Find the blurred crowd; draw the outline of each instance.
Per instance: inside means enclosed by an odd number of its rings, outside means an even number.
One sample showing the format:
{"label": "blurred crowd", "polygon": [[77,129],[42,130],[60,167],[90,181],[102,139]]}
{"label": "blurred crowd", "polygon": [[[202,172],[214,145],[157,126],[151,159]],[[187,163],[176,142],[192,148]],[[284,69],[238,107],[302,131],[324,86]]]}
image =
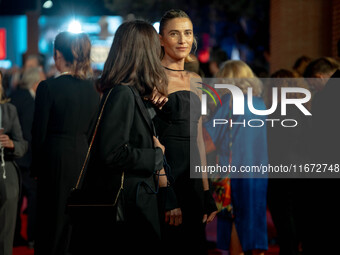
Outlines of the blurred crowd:
{"label": "blurred crowd", "polygon": [[[330,79],[340,77],[340,57],[333,58],[326,56],[314,58],[305,55],[297,56],[296,60],[289,69],[285,68],[270,73],[264,69],[253,69],[241,60],[230,60],[226,53],[218,47],[213,47],[210,52],[210,59],[208,64],[201,64],[193,52],[191,56],[193,61],[185,63],[185,69],[196,73],[203,78],[217,77],[224,78],[234,71],[232,78],[248,78],[252,77],[289,79],[294,78],[300,78],[305,81],[292,84],[288,82],[276,84],[266,84],[256,96],[262,100],[265,108],[270,108],[272,104],[272,87],[287,87],[292,86],[305,88],[311,92],[312,99],[304,105],[313,116],[306,116],[296,109],[288,108],[287,118],[297,119],[299,124],[297,128],[285,129],[281,127],[265,128],[258,134],[254,134],[254,138],[246,138],[234,130],[229,132],[235,136],[227,138],[233,140],[233,161],[238,160],[238,153],[263,157],[263,161],[272,164],[339,163],[338,148],[340,141],[340,121],[336,114],[339,107],[340,83],[335,79]],[[269,208],[277,233],[274,240],[269,240],[277,243],[280,247],[280,255],[315,254],[331,254],[327,250],[333,250],[333,245],[337,244],[336,240],[332,241],[335,237],[331,234],[331,230],[339,220],[334,213],[336,207],[339,181],[335,179],[303,179],[287,178],[273,179],[269,178],[268,183],[259,185],[242,183],[242,185],[256,185],[248,191],[263,195],[264,206]],[[56,77],[60,74],[55,67],[51,66],[46,70],[43,55],[30,55],[25,58],[23,67],[14,67],[8,70],[2,69],[1,81],[3,89],[2,97],[9,99],[16,108],[22,130],[24,140],[28,141],[28,149],[24,157],[15,160],[20,169],[22,178],[22,186],[17,213],[14,246],[26,245],[33,248],[36,217],[36,180],[30,175],[31,153],[30,147],[31,137],[31,130],[33,119],[35,93],[40,82]],[[227,159],[231,159],[231,145],[227,141],[225,147],[222,151],[216,146],[208,155],[208,161],[222,160],[223,155],[227,155]],[[27,200],[27,207],[24,212],[28,215],[27,240],[21,236],[21,210],[25,196]],[[243,206],[245,210],[250,210],[260,202],[251,201]],[[224,226],[226,215],[220,212],[218,216],[220,226]],[[251,151],[243,152],[237,150],[237,143],[248,147]],[[214,188],[221,186],[225,189],[230,183],[221,183],[216,180]],[[273,112],[271,118],[280,118],[280,112]],[[234,199],[243,199],[234,197],[233,192],[240,192],[232,188],[230,197]],[[288,98],[299,98],[301,94],[290,94]],[[206,134],[214,141],[214,135],[208,130]],[[101,70],[94,70],[95,76],[100,77]],[[230,97],[224,97],[226,104],[231,104]],[[255,150],[261,150],[266,156],[257,154]],[[222,249],[226,245],[218,241],[218,246]],[[264,134],[263,139],[259,142],[258,137]],[[231,183],[231,187],[235,187],[241,183],[235,184]],[[221,209],[231,210],[225,206]],[[245,187],[239,187],[243,192]],[[217,112],[215,116],[223,113]],[[257,106],[262,107],[262,102]],[[251,83],[246,87],[252,87]]]}

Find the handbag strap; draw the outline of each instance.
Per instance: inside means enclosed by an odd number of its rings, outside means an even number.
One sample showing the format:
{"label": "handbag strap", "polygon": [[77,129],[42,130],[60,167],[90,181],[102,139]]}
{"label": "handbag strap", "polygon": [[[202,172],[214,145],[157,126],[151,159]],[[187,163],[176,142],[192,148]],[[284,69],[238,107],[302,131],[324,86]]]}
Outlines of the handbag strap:
{"label": "handbag strap", "polygon": [[[81,171],[76,184],[75,189],[78,189],[80,182],[81,179],[86,165],[89,157],[90,153],[98,128],[103,112],[105,106],[109,96],[113,89],[114,88],[111,88],[106,97],[102,107],[98,118],[96,124],[92,138],[86,155]],[[124,177],[124,175],[122,175],[122,180]]]}
{"label": "handbag strap", "polygon": [[[143,116],[151,130],[153,135],[158,138],[156,131],[156,129],[150,114],[142,100],[140,95],[136,88],[133,86],[129,86],[129,87],[132,91],[135,97],[135,99]],[[171,174],[171,168],[169,164],[167,162],[166,157],[167,156],[163,155],[163,165],[168,179],[172,184],[174,181],[174,179],[172,175]],[[153,191],[151,187],[149,185],[149,189],[154,193],[158,193],[158,189],[157,187],[157,191]]]}
{"label": "handbag strap", "polygon": [[129,87],[132,91],[135,97],[136,101],[143,116],[147,123],[153,134],[153,135],[157,137],[156,132],[156,130],[153,122],[149,113],[146,108],[146,107],[143,102],[139,93],[135,87],[133,86],[129,86]]}

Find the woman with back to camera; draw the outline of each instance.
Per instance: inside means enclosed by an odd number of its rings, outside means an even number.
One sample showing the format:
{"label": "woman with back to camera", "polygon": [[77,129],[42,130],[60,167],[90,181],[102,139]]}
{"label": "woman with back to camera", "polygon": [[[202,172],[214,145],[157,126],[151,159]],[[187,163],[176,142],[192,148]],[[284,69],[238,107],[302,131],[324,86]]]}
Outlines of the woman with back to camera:
{"label": "woman with back to camera", "polygon": [[[206,165],[204,145],[202,133],[202,119],[200,113],[200,93],[197,89],[190,86],[190,78],[201,78],[196,73],[185,71],[184,64],[186,60],[190,61],[189,56],[194,42],[193,25],[188,15],[183,10],[170,10],[163,15],[160,24],[160,40],[162,48],[162,65],[169,80],[168,89],[169,96],[168,101],[161,110],[157,111],[157,115],[154,120],[157,132],[166,149],[165,153],[167,161],[171,168],[171,173],[174,179],[172,187],[177,201],[173,201],[172,205],[167,202],[166,206],[177,207],[180,216],[167,213],[165,220],[169,223],[164,226],[164,244],[166,248],[165,253],[170,254],[178,253],[183,254],[207,254],[205,235],[205,224],[212,221],[216,213],[217,208],[210,192],[208,178],[190,178],[190,152],[197,161],[196,165]],[[190,100],[194,108],[192,117],[190,115]],[[156,103],[157,98],[153,98]]]}
{"label": "woman with back to camera", "polygon": [[[123,185],[126,208],[125,222],[118,224],[114,221],[114,215],[103,217],[99,216],[94,219],[85,218],[83,223],[78,224],[72,236],[71,249],[71,254],[107,254],[111,253],[122,254],[162,254],[163,250],[159,250],[160,226],[158,209],[156,173],[164,174],[163,165],[163,158],[164,148],[154,136],[150,124],[152,119],[147,114],[143,115],[142,109],[138,103],[138,99],[151,97],[155,88],[165,97],[167,93],[167,78],[160,62],[160,45],[158,36],[153,26],[146,22],[137,20],[124,23],[118,28],[101,76],[97,83],[98,88],[103,94],[102,106],[107,98],[104,106],[102,116],[95,136],[87,169],[81,189],[90,196],[100,199],[109,195],[116,196],[121,183],[122,171],[124,175]],[[166,176],[161,176],[159,186],[167,186]]]}
{"label": "woman with back to camera", "polygon": [[[267,139],[266,126],[250,127],[254,124],[244,125],[239,123],[250,123],[249,120],[256,119],[266,123],[265,116],[256,115],[250,111],[247,104],[248,88],[252,88],[253,94],[252,100],[254,108],[260,110],[266,109],[263,99],[261,97],[262,89],[262,85],[256,77],[248,65],[242,61],[231,60],[225,62],[217,74],[217,78],[222,78],[218,83],[233,84],[243,91],[244,97],[244,115],[239,115],[233,114],[233,98],[228,92],[221,98],[223,106],[216,109],[213,117],[204,124],[204,129],[207,153],[216,150],[219,159],[218,164],[222,166],[231,166],[238,170],[245,166],[259,166],[268,164]],[[251,254],[264,254],[264,250],[268,248],[266,213],[267,176],[252,175],[251,173],[239,174],[243,170],[236,172],[233,176],[233,172],[228,176],[222,176],[213,180],[213,185],[217,195],[216,200],[220,212],[217,218],[217,248],[229,251],[230,255],[242,255],[247,252]],[[219,125],[213,126],[214,119],[229,119],[228,125]],[[233,125],[229,124],[232,120]]]}
{"label": "woman with back to camera", "polygon": [[27,143],[23,138],[21,127],[15,106],[9,103],[9,100],[4,98],[2,83],[3,74],[0,70],[0,227],[0,254],[5,255],[12,255],[12,251],[16,219],[16,215],[19,197],[19,179],[20,174],[19,169],[14,160],[14,159],[22,157],[27,151]]}
{"label": "woman with back to camera", "polygon": [[88,143],[98,110],[100,97],[96,91],[91,77],[92,71],[90,64],[90,56],[91,44],[87,35],[83,33],[75,34],[68,32],[61,32],[56,36],[54,44],[54,58],[57,69],[61,73],[59,77],[43,81],[39,84],[36,95],[34,117],[32,131],[32,168],[33,174],[37,179],[37,219],[35,249],[35,253],[44,255],[65,254],[68,245],[70,230],[69,219],[65,212],[66,201],[70,191],[75,185],[88,147]]}

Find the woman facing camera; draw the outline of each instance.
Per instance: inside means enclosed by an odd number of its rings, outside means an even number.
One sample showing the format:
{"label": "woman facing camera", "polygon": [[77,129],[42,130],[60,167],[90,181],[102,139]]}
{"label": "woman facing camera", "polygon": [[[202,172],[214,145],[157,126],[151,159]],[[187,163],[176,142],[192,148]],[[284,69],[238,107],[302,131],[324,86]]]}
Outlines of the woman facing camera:
{"label": "woman facing camera", "polygon": [[88,143],[98,110],[100,97],[96,91],[93,83],[90,79],[92,72],[90,64],[90,54],[91,44],[87,35],[82,33],[78,34],[62,32],[56,36],[54,44],[54,58],[56,67],[60,73],[59,77],[43,81],[38,86],[35,102],[35,110],[32,131],[32,173],[37,179],[37,219],[35,247],[35,254],[51,254],[65,254],[68,245],[70,230],[69,219],[65,212],[66,201],[70,191],[75,185],[88,147]]}
{"label": "woman facing camera", "polygon": [[[174,215],[167,213],[165,219],[167,223],[164,227],[165,254],[172,254],[177,253],[184,254],[207,254],[205,235],[205,224],[212,221],[216,213],[216,206],[209,189],[208,178],[190,178],[191,165],[206,165],[205,152],[202,131],[202,119],[200,113],[200,93],[196,86],[191,86],[189,81],[193,78],[200,79],[199,75],[184,70],[184,63],[191,60],[189,56],[192,49],[192,45],[196,43],[194,36],[192,23],[189,17],[183,10],[170,10],[164,14],[160,22],[160,40],[162,48],[162,65],[169,80],[168,89],[169,96],[168,101],[161,110],[157,110],[157,116],[154,120],[157,132],[161,142],[166,148],[165,154],[170,167],[173,180],[172,188],[175,195],[175,199],[167,200],[166,209],[177,208]],[[190,163],[190,156],[197,161]],[[190,117],[190,106],[194,107]]]}
{"label": "woman facing camera", "polygon": [[[260,81],[255,77],[252,71],[247,64],[241,61],[230,60],[226,62],[218,72],[217,77],[222,79],[218,83],[233,84],[239,88],[244,94],[244,115],[233,115],[233,98],[228,91],[222,98],[222,107],[217,108],[215,113],[211,120],[204,124],[205,127],[206,149],[208,153],[216,149],[219,160],[219,165],[224,166],[232,166],[239,170],[243,166],[259,166],[268,164],[267,139],[266,126],[258,127],[253,127],[241,124],[253,119],[260,119],[265,124],[265,116],[256,115],[251,112],[247,106],[248,88],[252,88],[253,94],[253,107],[258,110],[265,110],[266,108],[261,96],[262,88]],[[258,179],[250,174],[240,175],[231,173],[229,176],[221,176],[221,178],[212,180],[217,195],[216,200],[219,208],[217,234],[217,248],[229,251],[231,255],[240,255],[246,252],[251,252],[251,254],[263,254],[268,245],[267,234],[266,209],[267,176],[262,176]],[[213,123],[214,119],[229,119],[229,125],[217,125],[213,128]],[[236,125],[230,125],[231,121]]]}
{"label": "woman facing camera", "polygon": [[125,199],[125,221],[119,224],[115,222],[114,215],[105,216],[101,215],[79,216],[85,219],[77,225],[72,237],[71,254],[161,254],[159,243],[161,237],[157,198],[158,186],[167,186],[167,181],[165,175],[159,177],[159,183],[157,179],[157,173],[164,174],[163,163],[164,148],[153,134],[150,117],[144,108],[142,98],[150,98],[155,90],[167,96],[167,78],[160,61],[160,45],[158,35],[151,24],[137,20],[124,23],[118,28],[101,76],[97,83],[99,89],[103,94],[102,106],[104,105],[102,114],[94,140],[87,169],[82,187],[82,191],[95,199],[110,196],[115,197],[123,179],[123,192]]}

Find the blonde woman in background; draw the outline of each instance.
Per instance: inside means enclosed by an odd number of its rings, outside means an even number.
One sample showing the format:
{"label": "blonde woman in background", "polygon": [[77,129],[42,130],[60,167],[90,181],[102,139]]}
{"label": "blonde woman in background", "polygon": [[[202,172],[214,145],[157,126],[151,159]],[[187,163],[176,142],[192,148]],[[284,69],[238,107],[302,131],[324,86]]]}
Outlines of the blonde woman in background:
{"label": "blonde woman in background", "polygon": [[[266,126],[258,127],[251,127],[247,124],[250,119],[260,119],[266,124],[264,116],[254,115],[249,109],[247,103],[247,91],[249,87],[253,89],[253,105],[255,109],[262,110],[266,109],[265,105],[261,97],[262,89],[261,84],[247,64],[241,61],[230,60],[224,64],[217,74],[217,78],[222,78],[223,83],[232,83],[241,89],[244,94],[244,115],[233,115],[232,97],[230,93],[226,91],[222,99],[223,106],[217,109],[212,119],[228,119],[229,121],[228,125],[217,125],[213,128],[213,121],[211,120],[204,124],[205,129],[204,132],[207,153],[216,150],[218,157],[218,164],[222,166],[232,165],[238,169],[242,166],[258,166],[268,164]],[[266,210],[267,178],[251,178],[251,176],[246,176],[246,178],[231,178],[234,176],[224,176],[220,178],[213,180],[213,185],[215,189],[215,198],[219,209],[217,233],[217,248],[229,251],[231,255],[240,255],[250,251],[253,254],[264,254],[264,250],[268,249],[267,231]],[[231,119],[235,123],[243,123],[244,120],[246,125],[238,124],[230,125]]]}

